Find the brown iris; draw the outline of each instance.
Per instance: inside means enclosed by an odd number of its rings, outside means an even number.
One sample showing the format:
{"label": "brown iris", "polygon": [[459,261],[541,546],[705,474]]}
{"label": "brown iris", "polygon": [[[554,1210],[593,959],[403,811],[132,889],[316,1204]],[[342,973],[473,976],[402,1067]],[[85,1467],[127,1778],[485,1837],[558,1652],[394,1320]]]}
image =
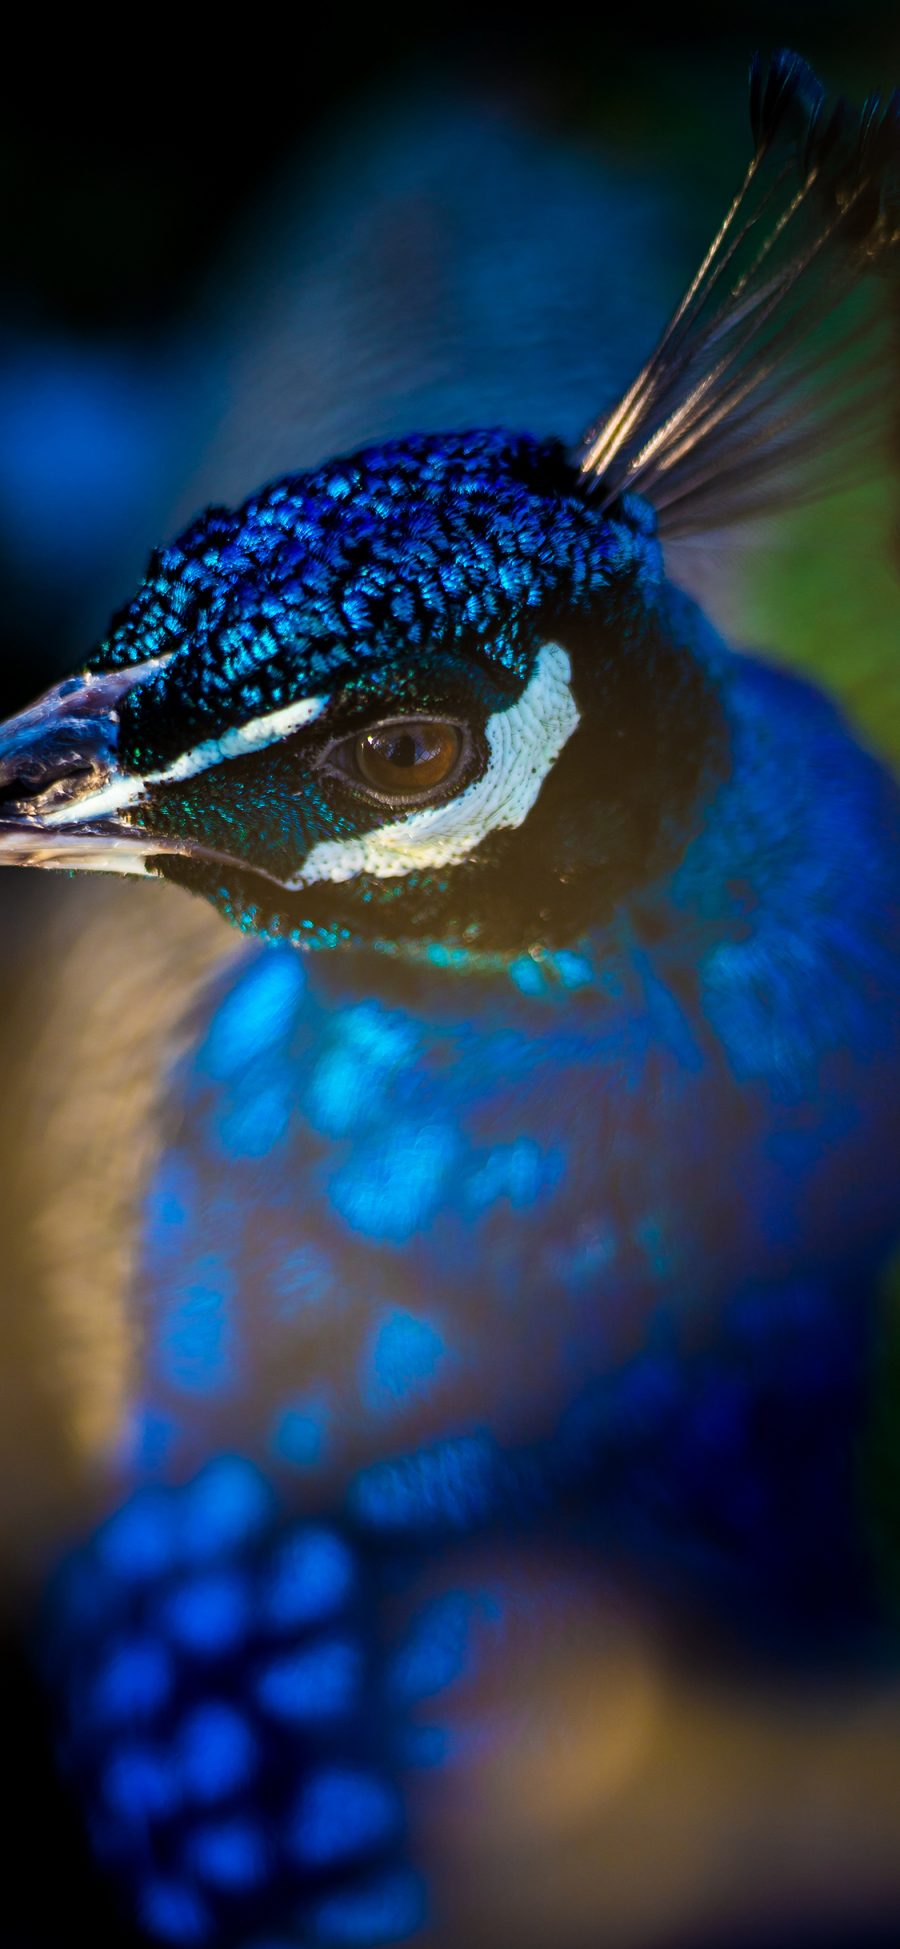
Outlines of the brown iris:
{"label": "brown iris", "polygon": [[458,727],[446,721],[410,718],[379,726],[360,735],[355,741],[355,758],[360,776],[376,791],[392,798],[411,798],[429,795],[451,776],[459,760],[462,741]]}

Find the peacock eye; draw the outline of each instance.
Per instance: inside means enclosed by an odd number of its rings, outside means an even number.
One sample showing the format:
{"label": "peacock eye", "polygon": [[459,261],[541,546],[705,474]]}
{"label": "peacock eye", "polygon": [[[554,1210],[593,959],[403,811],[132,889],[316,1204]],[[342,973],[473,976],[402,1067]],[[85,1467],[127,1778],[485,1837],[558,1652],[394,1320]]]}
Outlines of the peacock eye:
{"label": "peacock eye", "polygon": [[383,797],[410,801],[427,798],[453,779],[459,769],[464,747],[463,733],[456,724],[441,719],[409,718],[380,725],[358,735],[353,744],[354,765],[360,780]]}

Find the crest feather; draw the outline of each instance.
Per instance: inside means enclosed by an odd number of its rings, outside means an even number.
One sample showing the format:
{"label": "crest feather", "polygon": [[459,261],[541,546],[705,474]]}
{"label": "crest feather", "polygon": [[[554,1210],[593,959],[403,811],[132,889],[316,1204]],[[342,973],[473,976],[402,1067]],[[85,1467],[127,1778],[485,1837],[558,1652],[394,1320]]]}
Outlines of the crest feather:
{"label": "crest feather", "polygon": [[900,93],[869,97],[859,112],[842,100],[829,107],[819,80],[801,57],[783,49],[766,66],[755,56],[750,72],[750,118],[754,147],[746,176],[691,284],[645,366],[619,404],[587,432],[574,457],[604,507],[633,487],[654,502],[664,536],[676,537],[728,524],[854,476],[872,455],[892,381],[889,293],[900,285]]}

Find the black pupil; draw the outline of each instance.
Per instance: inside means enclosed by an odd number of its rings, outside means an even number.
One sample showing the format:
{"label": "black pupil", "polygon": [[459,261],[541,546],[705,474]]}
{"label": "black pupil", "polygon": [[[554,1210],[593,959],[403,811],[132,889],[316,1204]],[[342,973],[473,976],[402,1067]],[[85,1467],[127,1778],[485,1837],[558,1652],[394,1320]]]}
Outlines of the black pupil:
{"label": "black pupil", "polygon": [[414,731],[404,730],[392,735],[386,735],[383,740],[379,740],[381,756],[391,765],[400,768],[408,768],[424,762],[439,754],[440,742],[433,733],[429,737],[426,727]]}
{"label": "black pupil", "polygon": [[409,796],[431,791],[444,783],[453,772],[460,749],[460,738],[456,727],[441,720],[409,720],[373,729],[356,743],[357,765],[364,779],[378,790]]}

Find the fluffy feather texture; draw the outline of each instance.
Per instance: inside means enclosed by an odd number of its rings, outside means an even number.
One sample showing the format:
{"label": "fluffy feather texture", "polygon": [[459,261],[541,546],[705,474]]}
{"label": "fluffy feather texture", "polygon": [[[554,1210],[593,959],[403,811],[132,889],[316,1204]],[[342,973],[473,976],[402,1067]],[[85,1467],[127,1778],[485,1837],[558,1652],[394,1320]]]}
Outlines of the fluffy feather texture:
{"label": "fluffy feather texture", "polygon": [[816,77],[800,56],[781,50],[766,68],[756,56],[750,70],[750,115],[754,149],[746,176],[695,277],[644,368],[613,411],[589,430],[576,456],[606,508],[626,489],[637,488],[654,502],[666,537],[722,526],[825,488],[872,460],[891,346],[884,296],[900,270],[900,95],[869,97],[858,112],[841,99],[830,109]]}

